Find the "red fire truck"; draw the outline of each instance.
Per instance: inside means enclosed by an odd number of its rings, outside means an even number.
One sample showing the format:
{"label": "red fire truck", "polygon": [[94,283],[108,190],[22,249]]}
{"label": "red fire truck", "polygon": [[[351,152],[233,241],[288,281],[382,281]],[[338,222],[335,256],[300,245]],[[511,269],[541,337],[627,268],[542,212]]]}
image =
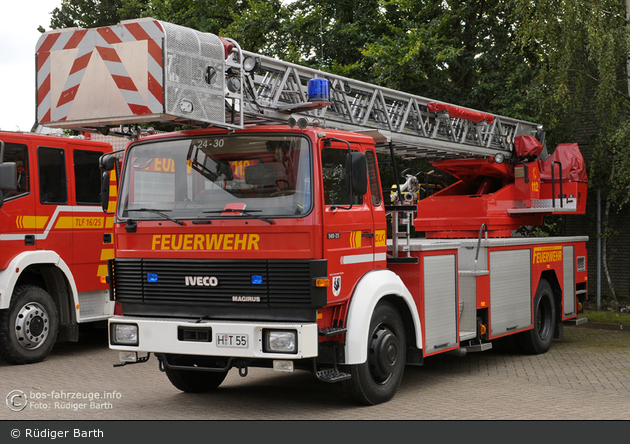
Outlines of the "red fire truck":
{"label": "red fire truck", "polygon": [[[545,353],[562,333],[563,322],[575,320],[587,293],[586,237],[525,238],[512,235],[520,226],[541,225],[544,215],[585,212],[587,181],[582,157],[576,144],[560,145],[548,156],[542,129],[536,124],[459,107],[326,73],[243,51],[235,41],[152,19],[140,19],[98,29],[54,31],[44,34],[37,47],[38,76],[49,75],[60,88],[37,113],[41,125],[103,132],[123,125],[136,133],[139,122],[170,122],[199,128],[132,140],[126,148],[114,224],[115,258],[108,260],[110,295],[121,306],[123,315],[109,318],[110,348],[120,352],[121,365],[147,361],[153,353],[172,384],[186,393],[215,390],[233,367],[244,377],[250,367],[267,367],[282,372],[307,369],[323,382],[343,382],[352,398],[366,405],[388,401],[396,393],[406,365],[420,365],[433,355],[488,350],[494,340],[513,335],[525,353]],[[423,157],[458,180],[447,188],[429,187],[431,173],[408,172],[389,198],[390,186],[380,184],[379,161]],[[103,173],[103,208],[108,207],[108,172]],[[117,171],[116,162],[104,157],[103,170]]]}
{"label": "red fire truck", "polygon": [[109,300],[106,281],[107,269],[106,261],[113,257],[113,216],[105,216],[101,207],[99,157],[112,152],[112,147],[109,143],[32,133],[0,132],[0,261],[0,356],[9,363],[20,364],[39,362],[48,355],[56,340],[78,341],[80,323],[105,320],[114,313],[114,303]]}

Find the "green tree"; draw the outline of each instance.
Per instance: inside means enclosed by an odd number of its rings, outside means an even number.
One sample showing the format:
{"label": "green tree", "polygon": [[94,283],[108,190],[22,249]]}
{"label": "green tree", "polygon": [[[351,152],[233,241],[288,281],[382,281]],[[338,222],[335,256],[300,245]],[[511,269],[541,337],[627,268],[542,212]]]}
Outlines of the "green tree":
{"label": "green tree", "polygon": [[603,265],[613,300],[617,304],[617,295],[608,269],[607,242],[615,232],[610,222],[611,213],[625,208],[630,198],[630,100],[628,93],[628,73],[626,63],[629,52],[629,24],[626,14],[626,2],[621,0],[517,0],[515,11],[519,32],[519,41],[523,47],[535,47],[539,49],[538,71],[532,82],[530,92],[532,98],[540,105],[539,112],[546,126],[551,129],[550,136],[555,142],[562,135],[576,131],[584,121],[583,113],[587,111],[588,119],[596,123],[599,132],[593,140],[589,176],[591,190],[601,188],[604,200],[603,231]]}
{"label": "green tree", "polygon": [[119,22],[119,11],[123,4],[123,0],[61,0],[61,6],[52,10],[52,16],[50,25],[52,29],[57,29],[73,27],[89,28],[93,27],[108,26]]}

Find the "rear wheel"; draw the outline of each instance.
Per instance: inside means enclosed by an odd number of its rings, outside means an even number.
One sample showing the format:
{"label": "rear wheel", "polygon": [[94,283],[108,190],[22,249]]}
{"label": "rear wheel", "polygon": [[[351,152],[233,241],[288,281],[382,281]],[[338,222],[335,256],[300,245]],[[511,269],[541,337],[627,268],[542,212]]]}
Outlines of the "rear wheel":
{"label": "rear wheel", "polygon": [[53,347],[58,333],[58,313],[55,303],[47,292],[40,287],[29,285],[24,285],[16,288],[13,295],[9,309],[0,311],[0,356],[11,364],[28,364],[42,361],[49,354]]}
{"label": "rear wheel", "polygon": [[398,312],[389,302],[382,302],[375,309],[371,320],[368,341],[368,356],[365,363],[348,367],[352,378],[343,382],[351,399],[361,404],[368,405],[373,405],[389,401],[396,393],[403,376],[406,354],[406,343],[404,325]]}
{"label": "rear wheel", "polygon": [[539,283],[534,301],[534,328],[528,331],[519,334],[519,342],[523,351],[528,354],[541,354],[546,352],[550,349],[552,344],[556,321],[556,314],[552,288],[546,279],[541,279]]}

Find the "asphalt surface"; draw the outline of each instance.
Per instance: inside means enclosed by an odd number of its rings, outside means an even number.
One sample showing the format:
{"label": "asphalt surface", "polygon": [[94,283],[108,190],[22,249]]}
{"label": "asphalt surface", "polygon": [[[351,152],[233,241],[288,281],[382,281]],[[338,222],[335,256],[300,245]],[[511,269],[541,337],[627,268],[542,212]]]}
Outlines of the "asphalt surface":
{"label": "asphalt surface", "polygon": [[310,372],[280,373],[253,367],[243,379],[234,368],[217,391],[209,394],[186,394],[175,389],[159,369],[154,356],[147,363],[115,368],[111,365],[119,360],[117,353],[108,349],[105,329],[83,333],[80,342],[57,344],[49,357],[42,363],[13,367],[0,359],[0,396],[6,397],[15,390],[24,392],[29,401],[22,411],[13,411],[5,404],[0,405],[0,420],[368,420],[630,420],[630,333],[579,327],[565,327],[564,339],[555,341],[551,350],[544,355],[530,356],[495,349],[462,357],[443,355],[427,358],[421,367],[406,367],[403,381],[397,394],[391,402],[371,407],[356,406],[349,401],[341,385],[321,383]]}

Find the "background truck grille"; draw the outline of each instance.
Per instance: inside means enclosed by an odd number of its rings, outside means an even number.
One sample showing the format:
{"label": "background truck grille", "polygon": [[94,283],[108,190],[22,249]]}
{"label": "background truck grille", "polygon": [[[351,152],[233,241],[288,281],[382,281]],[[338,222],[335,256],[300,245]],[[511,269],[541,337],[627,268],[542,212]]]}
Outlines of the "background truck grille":
{"label": "background truck grille", "polygon": [[[232,297],[257,298],[256,306],[283,307],[318,308],[326,305],[326,288],[316,288],[313,279],[327,276],[326,260],[163,260],[155,259],[116,259],[111,261],[112,288],[116,301],[123,303],[207,305],[223,306],[243,303],[239,301],[234,301]],[[191,284],[192,280],[196,281],[198,277],[216,277],[217,286]],[[255,276],[262,276],[262,284],[254,284]],[[150,277],[157,281],[152,283]]]}

